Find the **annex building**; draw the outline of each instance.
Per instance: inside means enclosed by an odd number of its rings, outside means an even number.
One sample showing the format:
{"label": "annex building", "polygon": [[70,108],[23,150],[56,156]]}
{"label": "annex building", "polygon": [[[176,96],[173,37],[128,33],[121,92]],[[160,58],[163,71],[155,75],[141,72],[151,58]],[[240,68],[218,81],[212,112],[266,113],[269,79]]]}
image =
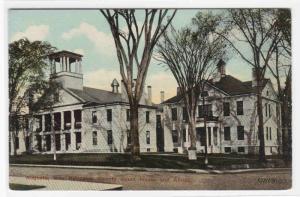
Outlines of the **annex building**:
{"label": "annex building", "polygon": [[[229,153],[252,154],[258,154],[259,150],[258,127],[258,118],[256,106],[257,97],[255,88],[257,84],[254,73],[251,81],[241,81],[230,75],[226,75],[226,64],[221,60],[218,65],[218,71],[215,75],[213,80],[207,81],[205,85],[205,91],[199,98],[196,114],[196,134],[197,142],[196,144],[197,152],[204,152],[205,144],[208,146],[208,153]],[[187,131],[188,131],[187,117],[183,102],[183,96],[178,88],[177,95],[163,102],[161,106],[163,109],[161,113],[164,135],[164,151],[170,151],[183,152],[187,150],[190,145],[190,138]],[[265,79],[263,83],[263,101],[265,145],[265,149],[266,155],[276,154],[280,151],[281,145],[281,131],[280,124],[281,120],[280,109],[280,104],[272,85],[270,79]],[[207,130],[204,129],[204,117],[205,113],[207,118]],[[203,96],[205,101],[203,106]]]}

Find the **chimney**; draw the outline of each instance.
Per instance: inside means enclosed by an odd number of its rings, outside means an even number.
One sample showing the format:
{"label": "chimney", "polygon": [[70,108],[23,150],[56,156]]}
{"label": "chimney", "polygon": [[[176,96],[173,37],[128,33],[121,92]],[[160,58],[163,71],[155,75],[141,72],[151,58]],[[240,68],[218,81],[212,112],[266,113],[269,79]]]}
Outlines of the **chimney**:
{"label": "chimney", "polygon": [[165,102],[164,101],[164,91],[160,91],[160,95],[161,103]]}
{"label": "chimney", "polygon": [[220,81],[221,79],[222,78],[226,76],[226,72],[225,67],[226,64],[221,58],[216,66],[217,68],[217,73],[216,71],[213,75],[213,77],[212,81],[215,83]]}
{"label": "chimney", "polygon": [[149,84],[147,87],[148,97],[148,101],[150,105],[152,102],[152,88]]}
{"label": "chimney", "polygon": [[113,94],[114,93],[119,93],[119,89],[118,91],[119,84],[117,80],[115,79],[114,79],[111,84]]}
{"label": "chimney", "polygon": [[217,65],[218,70],[218,74],[219,73],[221,78],[225,77],[226,73],[226,68],[225,70],[226,63],[221,59],[220,59]]}

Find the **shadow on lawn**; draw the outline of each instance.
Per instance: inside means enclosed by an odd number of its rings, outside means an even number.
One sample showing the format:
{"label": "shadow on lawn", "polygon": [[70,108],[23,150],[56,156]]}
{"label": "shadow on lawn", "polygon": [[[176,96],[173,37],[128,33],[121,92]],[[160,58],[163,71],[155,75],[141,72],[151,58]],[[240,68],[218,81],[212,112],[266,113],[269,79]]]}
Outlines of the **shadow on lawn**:
{"label": "shadow on lawn", "polygon": [[[74,153],[72,154],[57,154],[57,160],[53,162],[53,155],[49,154],[41,155],[25,155],[11,156],[9,160],[11,164],[28,164],[57,165],[61,165],[102,166],[125,167],[139,167],[154,168],[177,169],[200,169],[205,168],[204,159],[200,154],[198,159],[194,161],[190,161],[186,155],[176,155],[176,156],[169,154],[162,155],[148,154],[141,154],[141,161],[132,162],[129,154],[124,154],[114,153],[110,154],[100,153]],[[222,167],[231,165],[248,164],[255,165],[259,162],[256,159],[252,158],[241,157],[241,158],[217,155],[210,155],[209,158],[209,165],[218,166]]]}

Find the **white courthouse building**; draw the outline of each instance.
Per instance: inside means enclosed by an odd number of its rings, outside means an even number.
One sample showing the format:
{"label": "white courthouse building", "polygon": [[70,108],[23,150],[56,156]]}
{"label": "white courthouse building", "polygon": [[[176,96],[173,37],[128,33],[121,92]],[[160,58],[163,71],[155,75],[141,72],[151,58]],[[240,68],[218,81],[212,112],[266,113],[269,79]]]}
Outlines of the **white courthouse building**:
{"label": "white courthouse building", "polygon": [[[199,97],[197,110],[196,125],[196,136],[197,140],[196,145],[197,152],[204,152],[205,144],[208,144],[208,153],[229,153],[252,154],[258,154],[259,150],[258,127],[258,118],[256,106],[257,97],[255,91],[256,81],[254,77],[251,81],[241,81],[234,77],[226,74],[225,62],[220,61],[218,65],[218,71],[213,80],[208,81],[205,86],[205,93]],[[188,133],[188,126],[182,95],[178,89],[177,95],[165,101],[161,105],[162,109],[160,113],[162,122],[164,142],[164,151],[169,152],[185,152],[190,145],[190,139]],[[277,154],[281,147],[281,131],[280,124],[281,120],[280,109],[280,104],[270,80],[266,79],[264,81],[262,94],[263,98],[263,111],[265,143],[265,149],[266,155]],[[205,132],[203,119],[205,111],[207,114],[207,128]],[[206,101],[204,107],[202,104],[203,96]]]}
{"label": "white courthouse building", "polygon": [[[130,119],[129,106],[126,92],[121,82],[113,79],[111,85],[111,91],[103,90],[84,86],[82,70],[82,55],[67,51],[60,51],[49,56],[51,68],[51,79],[61,82],[62,88],[59,93],[59,101],[53,106],[52,110],[46,109],[30,115],[28,127],[18,133],[16,144],[18,155],[24,152],[41,153],[53,153],[55,143],[57,153],[84,153],[93,152],[97,153],[126,152],[131,141],[129,133],[130,125]],[[196,121],[197,152],[204,152],[205,142],[208,147],[208,153],[226,153],[257,154],[259,149],[258,128],[258,117],[256,108],[255,79],[243,82],[225,73],[225,63],[220,61],[216,75],[213,81],[206,82],[205,91],[199,98]],[[163,102],[159,105],[153,105],[151,97],[151,86],[146,87],[140,102],[139,115],[139,136],[141,152],[175,152],[184,153],[190,145],[190,138],[188,134],[188,126],[181,93],[177,90],[177,95]],[[272,85],[271,80],[264,80],[263,97],[264,127],[265,141],[265,150],[267,155],[279,153],[281,147],[280,104]],[[205,112],[207,113],[207,130],[204,129],[203,117]],[[10,152],[12,155],[14,146],[10,142]],[[205,105],[202,104],[203,95],[205,99]],[[162,92],[162,101],[164,96]]]}
{"label": "white courthouse building", "polygon": [[[54,138],[57,153],[96,152],[123,152],[128,151],[128,144],[130,144],[131,138],[128,131],[130,127],[129,116],[129,106],[125,90],[115,78],[110,85],[112,91],[102,90],[84,86],[83,81],[82,67],[81,63],[82,59],[82,55],[67,51],[60,51],[49,56],[51,67],[51,78],[62,83],[62,88],[59,92],[59,101],[53,106],[52,111],[48,110],[42,110],[39,114],[34,114],[34,118],[30,118],[28,128],[18,134],[16,141],[18,154],[28,151],[35,153],[52,153],[54,150]],[[141,97],[139,112],[139,130],[140,152],[156,152],[156,107],[152,104],[151,97],[151,86],[147,86],[147,92]],[[55,138],[51,129],[51,122],[55,133]],[[10,143],[12,154],[14,146]]]}

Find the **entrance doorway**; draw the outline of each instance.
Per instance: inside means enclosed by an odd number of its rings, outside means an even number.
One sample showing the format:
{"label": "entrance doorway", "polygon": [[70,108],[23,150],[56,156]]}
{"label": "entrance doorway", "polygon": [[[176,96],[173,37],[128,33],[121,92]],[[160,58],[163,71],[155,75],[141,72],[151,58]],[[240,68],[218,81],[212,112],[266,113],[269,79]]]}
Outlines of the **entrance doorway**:
{"label": "entrance doorway", "polygon": [[196,129],[197,137],[197,141],[201,142],[200,143],[200,146],[205,146],[206,144],[206,132],[204,127],[197,127]]}

